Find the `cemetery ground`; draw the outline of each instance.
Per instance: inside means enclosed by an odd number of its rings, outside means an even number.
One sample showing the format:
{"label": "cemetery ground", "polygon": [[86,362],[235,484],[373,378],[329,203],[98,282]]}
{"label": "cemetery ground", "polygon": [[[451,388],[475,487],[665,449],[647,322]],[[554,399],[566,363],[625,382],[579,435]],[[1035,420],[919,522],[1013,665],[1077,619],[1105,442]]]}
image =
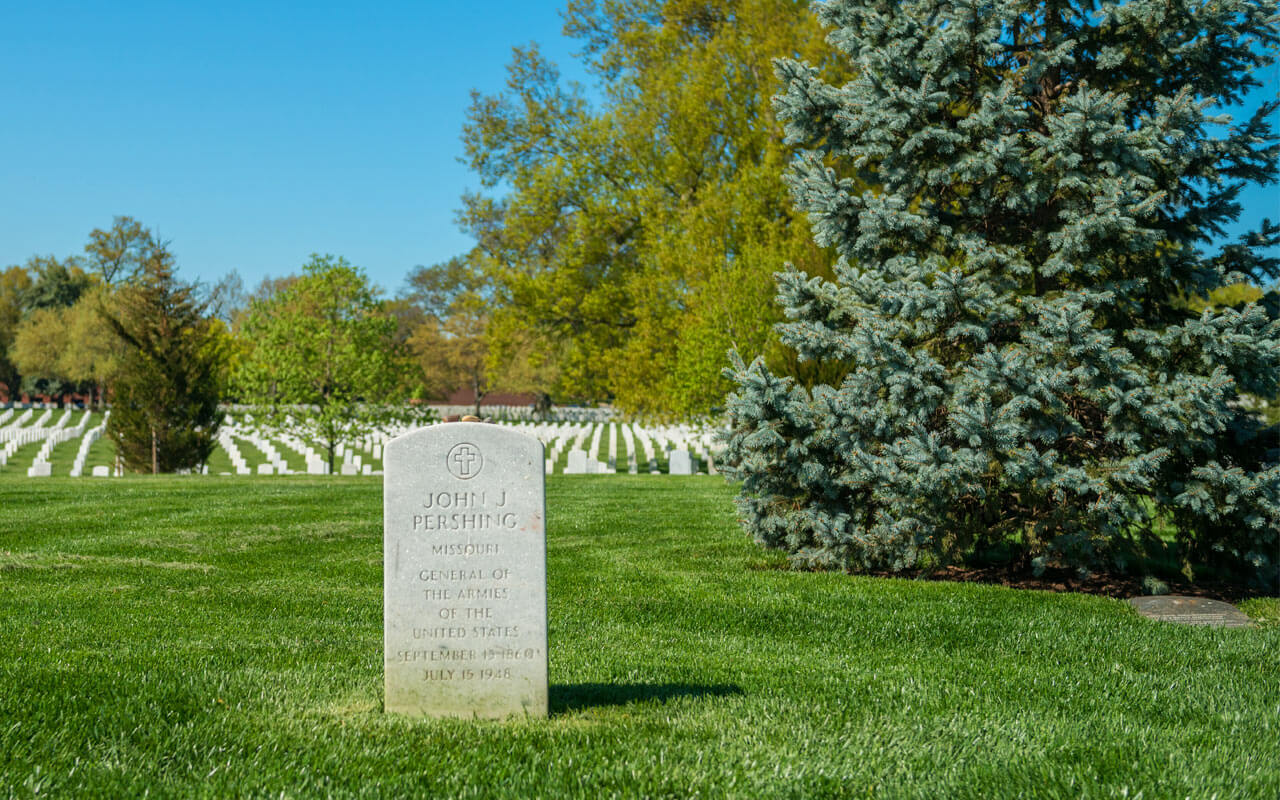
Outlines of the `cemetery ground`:
{"label": "cemetery ground", "polygon": [[1275,598],[1241,603],[1262,625],[1247,630],[1192,627],[1147,620],[1117,599],[990,586],[790,571],[746,539],[734,519],[733,488],[718,477],[554,476],[547,485],[551,718],[498,722],[411,719],[382,713],[382,491],[377,477],[131,477],[109,480],[0,478],[0,796],[129,796],[359,795],[455,797],[659,796],[748,797],[1277,797],[1280,789],[1280,627]]}

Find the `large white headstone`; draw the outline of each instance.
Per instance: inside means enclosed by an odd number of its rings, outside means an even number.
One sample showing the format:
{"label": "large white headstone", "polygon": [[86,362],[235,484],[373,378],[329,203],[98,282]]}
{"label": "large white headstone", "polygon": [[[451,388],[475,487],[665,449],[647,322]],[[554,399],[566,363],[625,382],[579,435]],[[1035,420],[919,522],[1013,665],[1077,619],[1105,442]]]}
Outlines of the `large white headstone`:
{"label": "large white headstone", "polygon": [[497,425],[467,422],[433,426],[400,436],[386,444],[384,488],[384,634],[385,710],[413,715],[498,718],[513,715],[548,715],[546,607],[544,450],[538,439]]}
{"label": "large white headstone", "polygon": [[668,454],[669,460],[669,474],[674,475],[690,475],[693,471],[690,453],[686,450],[673,450]]}

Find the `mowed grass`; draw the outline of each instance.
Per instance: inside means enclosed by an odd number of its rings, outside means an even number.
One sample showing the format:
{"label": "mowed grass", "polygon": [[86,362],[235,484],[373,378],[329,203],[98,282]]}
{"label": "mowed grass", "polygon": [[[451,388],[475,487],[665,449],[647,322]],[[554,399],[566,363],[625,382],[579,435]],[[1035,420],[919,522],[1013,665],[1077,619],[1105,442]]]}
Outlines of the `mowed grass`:
{"label": "mowed grass", "polygon": [[[547,483],[551,718],[495,722],[414,720],[382,713],[381,482],[375,478],[164,478],[0,480],[0,795],[100,796],[679,797],[1277,797],[1280,785],[1280,626],[1228,630],[1179,626],[1142,619],[1119,601],[988,587],[789,572],[749,542],[734,521],[732,488],[716,477],[556,476]],[[1276,613],[1273,600],[1252,605],[1263,616]]]}

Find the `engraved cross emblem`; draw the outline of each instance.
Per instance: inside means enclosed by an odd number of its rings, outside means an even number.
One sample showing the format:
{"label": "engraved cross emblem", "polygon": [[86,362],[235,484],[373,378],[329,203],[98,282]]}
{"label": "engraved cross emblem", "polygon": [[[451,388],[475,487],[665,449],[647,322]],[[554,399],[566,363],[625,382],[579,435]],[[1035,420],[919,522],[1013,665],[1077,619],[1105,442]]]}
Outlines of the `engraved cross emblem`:
{"label": "engraved cross emblem", "polygon": [[446,466],[450,473],[459,479],[466,480],[471,478],[478,474],[483,464],[483,458],[478,448],[473,444],[462,442],[451,448],[446,457]]}

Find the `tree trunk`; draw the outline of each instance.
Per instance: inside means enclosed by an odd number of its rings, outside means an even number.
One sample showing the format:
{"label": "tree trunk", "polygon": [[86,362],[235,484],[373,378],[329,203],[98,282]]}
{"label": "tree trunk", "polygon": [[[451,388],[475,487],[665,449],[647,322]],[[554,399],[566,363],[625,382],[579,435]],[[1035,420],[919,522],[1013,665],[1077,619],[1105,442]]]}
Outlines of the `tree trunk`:
{"label": "tree trunk", "polygon": [[151,444],[152,466],[152,475],[158,474],[157,434],[153,425],[151,431]]}

